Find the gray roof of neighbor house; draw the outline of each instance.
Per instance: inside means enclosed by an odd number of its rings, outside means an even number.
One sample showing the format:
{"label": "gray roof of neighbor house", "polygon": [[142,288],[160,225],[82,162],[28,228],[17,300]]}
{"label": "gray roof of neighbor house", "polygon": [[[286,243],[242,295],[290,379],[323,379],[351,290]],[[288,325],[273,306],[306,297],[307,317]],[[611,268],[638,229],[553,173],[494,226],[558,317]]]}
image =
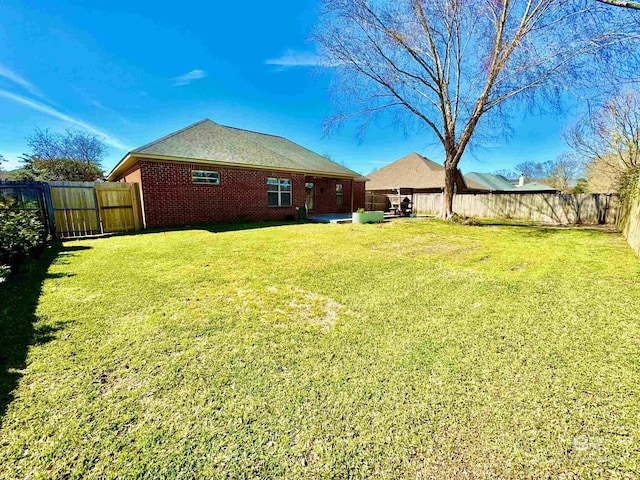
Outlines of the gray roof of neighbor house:
{"label": "gray roof of neighbor house", "polygon": [[503,176],[486,173],[471,172],[465,175],[468,178],[482,185],[484,190],[495,191],[518,192],[541,192],[539,191],[553,192],[557,190],[545,184],[534,182],[527,183],[521,186],[515,185]]}
{"label": "gray roof of neighbor house", "polygon": [[[387,190],[397,188],[430,189],[437,189],[444,188],[445,180],[445,168],[438,164],[414,152],[367,175],[366,190]],[[484,189],[484,187],[473,180],[463,176],[464,182],[469,189]]]}
{"label": "gray roof of neighbor house", "polygon": [[500,175],[495,175],[486,173],[470,172],[466,176],[472,179],[476,182],[482,185],[487,190],[495,190],[506,191],[511,190],[515,187],[506,178]]}
{"label": "gray roof of neighbor house", "polygon": [[515,191],[551,191],[555,192],[559,190],[543,183],[537,182],[530,182],[520,186],[515,186]]}
{"label": "gray roof of neighbor house", "polygon": [[249,167],[300,172],[309,174],[326,175],[365,181],[363,176],[345,167],[282,137],[220,125],[208,119],[205,119],[134,150],[127,154],[107,177],[111,179],[122,173],[139,158],[149,158],[233,166]]}

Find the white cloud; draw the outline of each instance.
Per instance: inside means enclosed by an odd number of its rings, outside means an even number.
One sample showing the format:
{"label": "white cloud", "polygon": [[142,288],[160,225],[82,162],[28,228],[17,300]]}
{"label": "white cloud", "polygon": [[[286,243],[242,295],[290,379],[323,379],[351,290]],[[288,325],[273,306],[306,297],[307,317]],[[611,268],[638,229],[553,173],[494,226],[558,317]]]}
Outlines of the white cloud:
{"label": "white cloud", "polygon": [[303,52],[291,50],[287,50],[282,56],[266,60],[266,64],[284,68],[301,67],[310,67],[314,66],[331,67],[332,65],[323,60],[319,55],[309,52]]}
{"label": "white cloud", "polygon": [[125,145],[118,140],[95,127],[78,119],[74,118],[55,109],[47,105],[41,103],[4,90],[0,89],[0,96],[4,97],[17,103],[22,104],[34,110],[39,111],[48,115],[95,134],[104,138],[105,143],[115,148],[125,150],[130,150],[131,148]]}
{"label": "white cloud", "polygon": [[25,90],[32,94],[37,96],[43,98],[42,94],[33,84],[28,81],[18,73],[1,64],[0,65],[0,77],[5,78],[14,83],[20,86]]}
{"label": "white cloud", "polygon": [[172,86],[180,86],[187,85],[191,83],[196,80],[202,79],[208,76],[208,72],[198,69],[196,69],[177,77],[171,78]]}
{"label": "white cloud", "polygon": [[89,101],[91,105],[92,105],[99,109],[111,112],[114,111],[110,108],[105,106],[100,102],[99,101],[94,99],[90,99]]}

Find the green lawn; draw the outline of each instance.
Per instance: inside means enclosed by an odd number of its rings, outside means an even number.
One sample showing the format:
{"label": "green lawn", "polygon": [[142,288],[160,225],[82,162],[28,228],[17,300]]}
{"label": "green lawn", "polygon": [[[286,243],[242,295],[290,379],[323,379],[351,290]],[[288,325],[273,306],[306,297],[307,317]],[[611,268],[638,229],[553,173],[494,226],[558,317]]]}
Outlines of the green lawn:
{"label": "green lawn", "polygon": [[226,231],[184,230],[69,242],[50,251],[23,278],[0,285],[0,478],[221,478],[300,478],[603,477],[634,478],[640,471],[640,263],[621,236],[596,230],[501,226],[472,227],[418,219],[377,225],[262,225]]}

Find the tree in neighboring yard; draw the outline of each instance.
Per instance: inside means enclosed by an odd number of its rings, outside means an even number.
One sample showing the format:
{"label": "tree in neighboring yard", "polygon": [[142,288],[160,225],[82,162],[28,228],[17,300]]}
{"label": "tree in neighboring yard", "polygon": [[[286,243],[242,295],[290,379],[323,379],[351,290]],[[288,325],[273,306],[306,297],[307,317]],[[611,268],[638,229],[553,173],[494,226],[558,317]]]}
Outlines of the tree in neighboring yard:
{"label": "tree in neighboring yard", "polygon": [[555,162],[548,160],[550,161],[540,162],[529,161],[523,162],[515,166],[515,169],[519,176],[522,175],[530,181],[540,181],[544,183],[550,178],[551,178],[556,167]]}
{"label": "tree in neighboring yard", "polygon": [[634,183],[640,171],[640,90],[616,97],[600,109],[591,113],[587,118],[582,119],[571,128],[567,135],[567,141],[586,162],[590,191],[605,193],[613,191],[625,192],[630,183]]}
{"label": "tree in neighboring yard", "polygon": [[3,165],[7,160],[5,158],[1,153],[0,156],[0,181],[3,181],[8,180],[9,176],[10,173],[6,171]]}
{"label": "tree in neighboring yard", "polygon": [[44,130],[36,129],[35,133],[27,138],[27,144],[30,148],[30,152],[22,156],[24,167],[10,174],[10,178],[14,180],[61,181],[94,181],[103,177],[104,172],[101,167],[101,163],[107,151],[106,145],[97,135],[87,132],[69,129],[63,134],[53,133],[46,129]]}
{"label": "tree in neighboring yard", "polygon": [[7,172],[7,180],[12,181],[35,181],[34,175],[32,171],[25,166],[25,167],[20,168]]}
{"label": "tree in neighboring yard", "polygon": [[573,152],[565,152],[558,157],[553,163],[554,167],[548,180],[549,185],[565,193],[569,193],[574,185],[574,180],[577,180],[581,175],[583,171],[583,164],[580,158]]}
{"label": "tree in neighboring yard", "polygon": [[507,179],[514,179],[519,177],[519,174],[518,174],[514,171],[510,169],[499,169],[492,172],[493,175],[498,175],[503,177]]}
{"label": "tree in neighboring yard", "polygon": [[585,178],[580,178],[576,179],[576,183],[569,191],[570,194],[583,194],[588,192],[588,180]]}
{"label": "tree in neighboring yard", "polygon": [[22,159],[25,164],[24,168],[13,173],[12,177],[17,179],[43,181],[83,181],[92,182],[103,177],[104,173],[100,167],[94,163],[73,159],[64,158],[44,159],[23,156]]}
{"label": "tree in neighboring yard", "polygon": [[30,149],[29,156],[35,157],[42,160],[71,159],[91,163],[100,166],[107,152],[107,147],[103,140],[97,135],[89,132],[72,129],[67,129],[64,134],[50,132],[48,129],[36,129],[35,133],[27,138],[27,144]]}
{"label": "tree in neighboring yard", "polygon": [[377,0],[324,0],[319,24],[315,37],[324,55],[324,65],[335,67],[334,90],[338,113],[326,122],[328,128],[355,117],[361,118],[360,131],[365,131],[371,120],[384,112],[395,113],[394,119],[406,129],[425,128],[441,143],[445,156],[445,190],[441,217],[451,218],[454,191],[459,163],[471,140],[478,137],[478,126],[487,126],[490,120],[508,119],[509,108],[535,107],[542,110],[559,106],[564,89],[591,95],[598,81],[607,88],[616,88],[615,78],[636,75],[638,40],[636,18],[621,9],[610,8],[591,0],[399,0],[392,2]]}
{"label": "tree in neighboring yard", "polygon": [[565,152],[556,159],[543,162],[537,162],[529,161],[518,164],[515,168],[519,175],[524,175],[528,181],[538,181],[563,192],[569,192],[573,185],[573,181],[582,175],[583,168],[583,164],[580,158],[574,152]]}

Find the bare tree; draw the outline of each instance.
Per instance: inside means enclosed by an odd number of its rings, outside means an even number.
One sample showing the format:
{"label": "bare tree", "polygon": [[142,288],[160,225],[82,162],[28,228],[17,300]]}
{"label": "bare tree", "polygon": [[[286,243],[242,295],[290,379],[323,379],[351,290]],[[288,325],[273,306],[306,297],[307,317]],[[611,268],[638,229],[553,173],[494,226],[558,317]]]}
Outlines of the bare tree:
{"label": "bare tree", "polygon": [[583,167],[583,163],[579,157],[573,152],[565,152],[556,159],[542,162],[527,161],[516,165],[515,169],[519,175],[523,175],[530,181],[537,181],[564,192],[568,192],[571,188],[575,180],[581,175]]}
{"label": "bare tree", "polygon": [[553,161],[537,162],[531,161],[527,161],[518,164],[515,168],[519,175],[524,175],[527,179],[532,180],[546,181],[547,179],[551,177],[556,166]]}
{"label": "bare tree", "polygon": [[[454,191],[459,162],[479,127],[500,114],[509,114],[507,109],[527,106],[556,107],[564,89],[584,93],[607,66],[616,65],[610,70],[623,74],[635,58],[636,30],[627,24],[630,16],[616,14],[622,10],[609,8],[592,0],[386,0],[324,0],[320,23],[315,38],[324,53],[326,64],[336,66],[334,93],[338,112],[328,122],[329,127],[357,116],[361,119],[360,130],[364,131],[372,119],[387,112],[394,112],[406,128],[425,128],[442,144],[445,156],[445,185],[442,218],[451,218]],[[601,61],[593,62],[594,55]]]}
{"label": "bare tree", "polygon": [[591,189],[596,188],[605,191],[624,189],[627,176],[640,169],[640,91],[634,91],[617,97],[578,122],[568,131],[566,139],[576,152],[581,155],[587,164]]}
{"label": "bare tree", "polygon": [[71,129],[66,130],[64,134],[54,133],[48,130],[36,129],[35,133],[27,138],[27,144],[31,151],[25,156],[30,157],[34,157],[40,160],[50,160],[63,159],[76,160],[88,163],[92,163],[99,166],[107,152],[107,147],[101,138],[95,134],[83,131]]}
{"label": "bare tree", "polygon": [[565,193],[569,192],[578,178],[582,173],[583,167],[583,163],[575,153],[571,152],[563,152],[553,163],[554,167],[549,177],[548,182],[551,186]]}
{"label": "bare tree", "polygon": [[498,175],[503,177],[507,179],[513,179],[517,178],[521,174],[517,174],[514,170],[510,169],[499,169],[492,172],[493,175]]}

